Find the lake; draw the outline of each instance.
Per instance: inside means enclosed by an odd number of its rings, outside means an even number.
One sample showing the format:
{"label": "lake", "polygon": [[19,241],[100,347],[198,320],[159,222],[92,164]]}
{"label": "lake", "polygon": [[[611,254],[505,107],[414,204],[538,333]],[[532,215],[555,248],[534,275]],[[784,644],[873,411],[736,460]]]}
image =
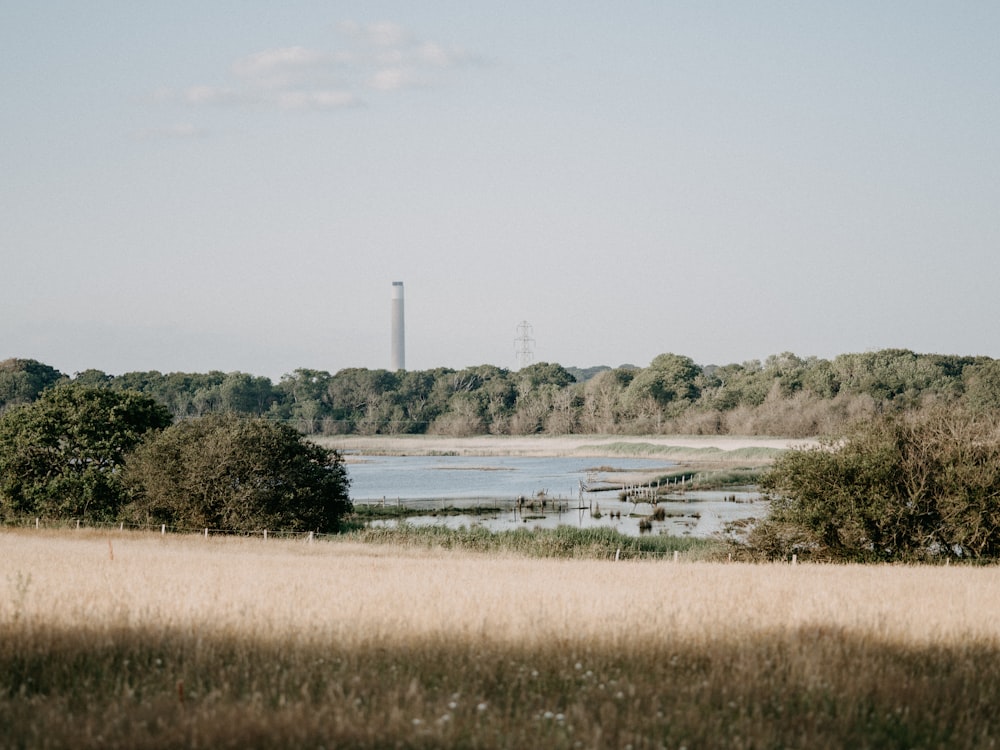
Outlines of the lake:
{"label": "lake", "polygon": [[578,495],[580,481],[612,481],[624,474],[634,475],[639,472],[667,473],[676,468],[674,464],[663,460],[634,458],[599,458],[491,456],[368,456],[358,459],[349,456],[348,472],[352,482],[350,495],[354,501],[393,500],[460,499],[466,500],[487,499],[512,500],[518,496],[529,497],[542,492],[553,497],[574,498]]}
{"label": "lake", "polygon": [[[428,511],[427,515],[409,516],[405,522],[414,525],[481,526],[494,531],[518,528],[553,528],[560,525],[612,527],[628,535],[639,535],[639,522],[654,512],[649,502],[620,501],[617,490],[604,492],[580,492],[581,481],[591,485],[636,480],[641,474],[652,478],[676,470],[676,465],[662,459],[492,456],[348,456],[348,470],[352,483],[350,495],[355,504],[397,504]],[[653,522],[653,532],[706,538],[722,530],[727,522],[766,515],[767,507],[754,490],[684,491],[679,487],[677,493],[657,503],[668,514],[664,520]],[[440,509],[492,505],[497,512],[488,514],[432,515]],[[534,508],[517,506],[516,498],[535,499]],[[398,520],[372,521],[372,525],[396,525]],[[538,496],[545,496],[546,506],[542,508]]]}

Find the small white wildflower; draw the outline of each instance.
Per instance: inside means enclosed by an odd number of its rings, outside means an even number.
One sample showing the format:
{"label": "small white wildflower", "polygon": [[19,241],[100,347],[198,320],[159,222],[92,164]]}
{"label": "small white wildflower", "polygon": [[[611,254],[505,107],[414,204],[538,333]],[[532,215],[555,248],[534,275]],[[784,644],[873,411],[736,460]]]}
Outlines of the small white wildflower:
{"label": "small white wildflower", "polygon": [[413,726],[419,726],[423,724],[423,720],[419,718],[414,718],[412,721]]}
{"label": "small white wildflower", "polygon": [[481,712],[485,711],[488,709],[488,705],[486,702],[482,702],[477,705],[477,710]]}
{"label": "small white wildflower", "polygon": [[543,718],[547,720],[551,720],[554,716],[554,715],[551,711],[547,711],[543,713]]}
{"label": "small white wildflower", "polygon": [[565,718],[564,714],[560,713],[559,713],[555,715],[555,720],[558,722],[562,722],[566,719]]}
{"label": "small white wildflower", "polygon": [[583,666],[581,662],[577,662],[575,665],[575,669],[578,670],[582,670]]}
{"label": "small white wildflower", "polygon": [[449,702],[448,707],[449,709],[453,711],[453,710],[457,709],[458,705],[457,701],[452,700],[454,701]]}

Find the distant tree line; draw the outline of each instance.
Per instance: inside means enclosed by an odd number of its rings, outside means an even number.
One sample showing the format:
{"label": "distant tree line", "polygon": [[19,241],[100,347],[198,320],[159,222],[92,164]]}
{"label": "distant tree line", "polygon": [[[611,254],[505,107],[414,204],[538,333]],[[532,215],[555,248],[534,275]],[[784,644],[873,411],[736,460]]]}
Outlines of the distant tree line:
{"label": "distant tree line", "polygon": [[177,373],[139,372],[112,375],[92,369],[69,376],[34,360],[10,359],[0,363],[0,410],[36,399],[46,389],[64,381],[93,388],[144,393],[164,406],[175,420],[212,414],[240,414],[285,423],[306,434],[388,434],[421,433],[461,436],[480,434],[663,433],[807,436],[839,433],[849,424],[878,415],[907,412],[935,405],[960,405],[974,414],[1000,410],[1000,361],[988,357],[920,354],[902,348],[840,355],[831,360],[785,353],[738,364],[700,366],[688,357],[671,353],[660,354],[647,366],[597,367],[583,370],[542,362],[515,371],[490,365],[395,372],[350,367],[333,374],[322,370],[298,369],[274,383],[268,378],[240,372]]}

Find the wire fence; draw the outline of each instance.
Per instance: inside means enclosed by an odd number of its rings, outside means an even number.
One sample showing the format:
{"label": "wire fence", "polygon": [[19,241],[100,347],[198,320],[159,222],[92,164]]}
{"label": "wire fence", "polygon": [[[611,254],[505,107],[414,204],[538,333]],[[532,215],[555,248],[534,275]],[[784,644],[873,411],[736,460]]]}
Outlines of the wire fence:
{"label": "wire fence", "polygon": [[[383,541],[470,550],[519,552],[530,557],[589,557],[612,560],[659,560],[702,559],[698,545],[688,548],[692,540],[675,539],[684,545],[684,549],[678,549],[671,544],[662,544],[670,538],[661,537],[650,546],[648,537],[624,537],[611,539],[593,538],[589,534],[600,534],[602,529],[583,529],[585,537],[578,539],[548,538],[553,534],[558,535],[561,529],[549,529],[538,540],[533,533],[526,537],[515,533],[512,540],[505,540],[510,534],[498,534],[472,529],[457,536],[441,537],[442,527],[433,526],[395,529],[364,523],[364,540],[372,542]],[[262,528],[253,530],[204,527],[200,528],[168,524],[145,524],[91,521],[80,519],[51,519],[37,518],[4,519],[2,528],[48,530],[105,532],[110,545],[113,533],[143,532],[163,535],[198,537],[205,539],[242,538],[263,540],[297,540],[303,544],[345,538],[343,533],[334,533]],[[455,529],[446,529],[452,535]]]}
{"label": "wire fence", "polygon": [[206,527],[193,527],[170,524],[141,524],[121,522],[105,522],[77,519],[47,519],[38,517],[33,519],[25,518],[5,520],[3,525],[9,528],[17,528],[45,530],[89,530],[155,532],[162,534],[200,535],[206,538],[213,536],[220,536],[271,539],[300,539],[310,542],[318,539],[337,537],[338,533],[324,533],[313,531],[300,531],[262,528],[253,530]]}

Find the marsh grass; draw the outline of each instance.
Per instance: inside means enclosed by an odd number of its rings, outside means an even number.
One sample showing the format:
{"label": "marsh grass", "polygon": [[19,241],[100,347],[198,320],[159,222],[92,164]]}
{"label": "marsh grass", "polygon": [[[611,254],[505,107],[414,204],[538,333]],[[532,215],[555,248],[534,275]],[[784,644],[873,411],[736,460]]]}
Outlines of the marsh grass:
{"label": "marsh grass", "polygon": [[402,524],[392,528],[367,528],[350,533],[347,538],[359,542],[513,555],[542,558],[607,559],[646,559],[665,558],[677,551],[699,560],[722,557],[727,549],[723,543],[713,540],[665,535],[635,537],[623,534],[609,527],[580,528],[564,526],[553,529],[516,530],[495,532],[479,527],[463,527],[456,529],[439,526],[421,526]]}
{"label": "marsh grass", "polygon": [[[990,747],[1000,731],[995,709],[1000,696],[1000,600],[994,595],[1000,576],[997,568],[734,565],[714,563],[540,559],[421,546],[115,534],[113,561],[103,533],[3,532],[5,576],[0,586],[0,746],[97,748],[394,747],[697,748]],[[16,619],[11,600],[23,588]]]}
{"label": "marsh grass", "polygon": [[765,467],[735,467],[730,468],[701,471],[694,476],[689,486],[691,490],[707,490],[738,487],[745,487],[756,485],[767,470]]}
{"label": "marsh grass", "polygon": [[352,513],[347,516],[347,522],[400,518],[419,516],[495,515],[503,511],[497,504],[460,507],[445,505],[435,508],[409,506],[390,502],[385,504],[371,503],[358,503],[354,504]]}

